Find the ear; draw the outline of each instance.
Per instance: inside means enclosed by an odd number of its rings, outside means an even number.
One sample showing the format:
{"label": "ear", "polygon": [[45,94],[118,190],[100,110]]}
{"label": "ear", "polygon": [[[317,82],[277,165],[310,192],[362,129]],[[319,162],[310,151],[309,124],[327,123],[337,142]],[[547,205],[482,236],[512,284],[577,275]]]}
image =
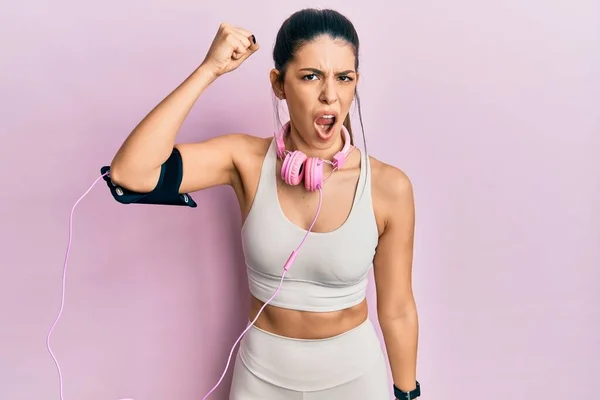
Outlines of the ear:
{"label": "ear", "polygon": [[270,72],[270,79],[273,91],[276,97],[280,99],[284,99],[285,97],[283,83],[280,79],[280,71],[276,69],[272,69]]}

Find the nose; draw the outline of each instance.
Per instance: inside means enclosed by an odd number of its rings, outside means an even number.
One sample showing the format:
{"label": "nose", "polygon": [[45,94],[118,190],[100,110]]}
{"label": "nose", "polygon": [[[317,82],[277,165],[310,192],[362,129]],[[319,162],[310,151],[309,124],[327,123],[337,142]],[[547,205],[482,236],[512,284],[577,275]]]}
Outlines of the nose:
{"label": "nose", "polygon": [[320,101],[328,105],[334,103],[337,99],[337,95],[335,83],[330,79],[324,79],[322,89],[320,95]]}

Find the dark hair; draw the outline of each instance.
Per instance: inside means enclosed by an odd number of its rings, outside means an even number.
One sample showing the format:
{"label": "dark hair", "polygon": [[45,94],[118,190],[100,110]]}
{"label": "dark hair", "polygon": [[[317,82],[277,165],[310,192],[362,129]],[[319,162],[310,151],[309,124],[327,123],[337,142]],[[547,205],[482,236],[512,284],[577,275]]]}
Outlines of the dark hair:
{"label": "dark hair", "polygon": [[[275,66],[280,72],[279,79],[283,81],[288,63],[292,60],[299,48],[318,37],[324,35],[328,35],[334,39],[342,39],[352,46],[355,57],[355,68],[358,72],[359,60],[359,38],[354,26],[350,20],[335,10],[307,8],[294,13],[284,21],[278,32],[273,50],[273,59]],[[358,93],[355,94],[363,136],[363,142],[366,150],[366,142]],[[352,144],[354,144],[354,138],[348,113],[343,124],[349,131]],[[279,112],[276,106],[276,113],[279,121]]]}

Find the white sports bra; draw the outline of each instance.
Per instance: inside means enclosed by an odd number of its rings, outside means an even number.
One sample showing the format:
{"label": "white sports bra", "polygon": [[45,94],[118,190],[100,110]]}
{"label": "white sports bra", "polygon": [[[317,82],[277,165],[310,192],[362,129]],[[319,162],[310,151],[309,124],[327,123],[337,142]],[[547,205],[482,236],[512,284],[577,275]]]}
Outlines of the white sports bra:
{"label": "white sports bra", "polygon": [[[336,230],[324,233],[310,232],[294,263],[288,271],[278,294],[269,304],[290,309],[318,312],[327,312],[345,309],[360,303],[365,297],[369,274],[378,242],[378,231],[372,203],[371,191],[370,168],[368,159],[361,150],[361,164],[360,175],[351,212],[344,224]],[[288,220],[280,206],[276,187],[277,161],[275,140],[273,140],[263,161],[257,192],[250,211],[242,227],[242,242],[250,291],[258,299],[265,302],[274,294],[280,284],[284,266],[290,254],[304,238],[306,231]]]}

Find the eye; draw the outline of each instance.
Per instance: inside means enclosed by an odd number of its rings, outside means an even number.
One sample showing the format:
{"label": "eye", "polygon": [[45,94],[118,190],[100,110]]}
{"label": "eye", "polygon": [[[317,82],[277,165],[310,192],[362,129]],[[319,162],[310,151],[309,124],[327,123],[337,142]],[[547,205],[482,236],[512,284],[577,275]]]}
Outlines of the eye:
{"label": "eye", "polygon": [[345,82],[349,82],[353,81],[353,78],[350,77],[346,75],[342,75],[341,77],[340,75],[340,79],[341,79]]}
{"label": "eye", "polygon": [[303,80],[313,80],[309,78],[313,77],[311,78],[315,78],[318,76],[315,74],[309,74],[302,77]]}

